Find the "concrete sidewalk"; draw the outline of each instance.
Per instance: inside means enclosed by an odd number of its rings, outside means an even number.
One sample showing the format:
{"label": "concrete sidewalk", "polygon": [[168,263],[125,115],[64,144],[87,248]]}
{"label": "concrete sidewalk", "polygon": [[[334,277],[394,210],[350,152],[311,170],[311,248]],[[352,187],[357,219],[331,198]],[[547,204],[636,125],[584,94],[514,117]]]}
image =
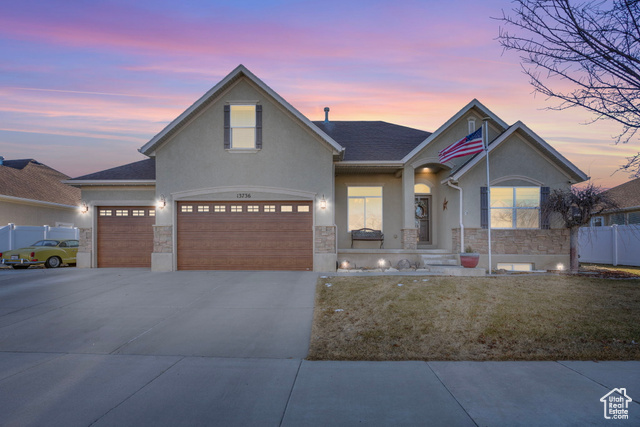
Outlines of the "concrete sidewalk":
{"label": "concrete sidewalk", "polygon": [[640,362],[314,362],[295,359],[227,358],[0,352],[0,425],[33,426],[190,426],[195,425],[228,426],[349,426],[358,425],[381,426],[474,426],[640,425],[640,405],[635,401],[629,405],[629,419],[625,421],[605,420],[600,399],[613,388],[626,386],[628,395],[635,398],[640,395]]}
{"label": "concrete sidewalk", "polygon": [[[640,425],[640,362],[318,362],[305,360],[309,342],[316,277],[313,273],[217,272],[152,273],[147,270],[59,270],[0,271],[0,426],[149,426],[212,425],[219,426],[432,425],[461,426]],[[605,420],[601,398],[615,388],[624,388],[631,399],[628,420]]]}

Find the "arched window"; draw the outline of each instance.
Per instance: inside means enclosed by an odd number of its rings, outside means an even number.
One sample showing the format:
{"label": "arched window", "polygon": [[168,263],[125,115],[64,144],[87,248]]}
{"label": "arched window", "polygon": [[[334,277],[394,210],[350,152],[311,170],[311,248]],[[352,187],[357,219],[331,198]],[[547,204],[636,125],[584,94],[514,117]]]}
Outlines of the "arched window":
{"label": "arched window", "polygon": [[428,185],[420,183],[414,185],[414,194],[429,194],[431,193],[431,189]]}

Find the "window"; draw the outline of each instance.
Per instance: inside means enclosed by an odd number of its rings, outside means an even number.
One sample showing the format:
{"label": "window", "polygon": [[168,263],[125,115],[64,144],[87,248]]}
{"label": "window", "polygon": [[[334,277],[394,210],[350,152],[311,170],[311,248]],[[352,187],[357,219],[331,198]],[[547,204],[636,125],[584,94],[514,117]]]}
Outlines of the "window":
{"label": "window", "polygon": [[259,212],[260,210],[258,205],[248,205],[247,208],[247,212]]}
{"label": "window", "polygon": [[181,212],[184,213],[189,213],[193,212],[193,206],[191,205],[182,205],[181,208]]}
{"label": "window", "polygon": [[276,206],[274,205],[265,205],[264,208],[264,212],[266,212],[271,213],[276,212]]}
{"label": "window", "polygon": [[214,208],[214,212],[226,212],[226,206],[224,205],[215,205]]}
{"label": "window", "polygon": [[611,215],[609,220],[610,224],[608,225],[625,225],[625,222],[624,213],[617,213]]}
{"label": "window", "polygon": [[533,264],[529,263],[497,263],[497,269],[499,270],[514,271],[532,271],[533,269]]}
{"label": "window", "polygon": [[369,228],[377,230],[382,230],[382,187],[348,187],[348,231],[355,230],[362,228]]}
{"label": "window", "polygon": [[230,207],[230,211],[233,213],[242,212],[242,205],[233,205]]}
{"label": "window", "polygon": [[155,209],[149,209],[149,216],[151,217],[155,217]]}
{"label": "window", "polygon": [[210,211],[210,207],[207,205],[198,205],[198,212],[201,213],[206,213]]}
{"label": "window", "polygon": [[600,227],[604,225],[604,219],[602,216],[599,216],[591,218],[591,226],[594,227]]}
{"label": "window", "polygon": [[128,210],[116,210],[115,213],[116,216],[128,216],[129,212]]}
{"label": "window", "polygon": [[132,209],[132,216],[137,217],[141,216],[145,216],[145,210]]}
{"label": "window", "polygon": [[281,212],[293,212],[293,207],[290,205],[282,205],[281,208]]}
{"label": "window", "polygon": [[629,225],[636,224],[640,224],[640,212],[631,212],[629,213],[628,214],[628,223]]}
{"label": "window", "polygon": [[539,228],[540,224],[539,212],[540,200],[540,187],[491,187],[490,192],[491,224],[491,228]]}
{"label": "window", "polygon": [[100,210],[99,213],[100,216],[112,216],[112,211],[110,210]]}
{"label": "window", "polygon": [[414,194],[431,194],[431,190],[429,186],[425,184],[420,183],[414,185]]}
{"label": "window", "polygon": [[303,205],[299,205],[301,206],[297,206],[297,211],[300,212],[308,212],[310,211],[309,206]]}
{"label": "window", "polygon": [[475,132],[476,128],[476,122],[475,118],[469,118],[468,121],[468,130],[469,134]]}

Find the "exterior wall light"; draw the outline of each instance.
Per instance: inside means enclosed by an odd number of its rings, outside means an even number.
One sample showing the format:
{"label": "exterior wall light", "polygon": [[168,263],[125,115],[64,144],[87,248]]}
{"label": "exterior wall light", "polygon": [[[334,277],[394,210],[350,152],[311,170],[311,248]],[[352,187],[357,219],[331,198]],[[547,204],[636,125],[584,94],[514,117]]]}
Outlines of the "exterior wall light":
{"label": "exterior wall light", "polygon": [[323,193],[322,199],[320,201],[320,208],[324,210],[325,209],[327,208],[327,202]]}
{"label": "exterior wall light", "polygon": [[558,263],[556,267],[557,270],[559,271],[563,271],[565,269],[564,264],[560,263]]}
{"label": "exterior wall light", "polygon": [[81,202],[79,208],[78,208],[80,213],[83,214],[84,214],[88,213],[89,209],[89,208],[86,202],[82,201]]}
{"label": "exterior wall light", "polygon": [[156,203],[156,207],[159,209],[164,209],[166,206],[166,199],[164,195],[165,194],[161,194],[159,198]]}

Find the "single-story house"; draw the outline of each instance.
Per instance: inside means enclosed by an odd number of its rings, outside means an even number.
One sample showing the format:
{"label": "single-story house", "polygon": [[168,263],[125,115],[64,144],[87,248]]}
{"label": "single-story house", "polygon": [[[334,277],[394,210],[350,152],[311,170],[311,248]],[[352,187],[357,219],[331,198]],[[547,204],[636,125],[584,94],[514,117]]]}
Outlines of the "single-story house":
{"label": "single-story house", "polygon": [[78,207],[81,191],[77,188],[62,183],[70,177],[33,159],[6,160],[0,155],[0,227],[10,223],[20,226],[37,226],[48,225],[54,227],[73,227],[78,217]]}
{"label": "single-story house", "polygon": [[[241,64],[138,150],[148,159],[66,181],[82,189],[82,200],[89,208],[80,225],[81,246],[78,253],[78,267],[145,266],[155,271],[223,269],[335,271],[338,263],[346,262],[362,267],[374,267],[380,258],[395,263],[406,258],[412,263],[440,263],[469,246],[481,254],[480,265],[488,268],[487,226],[492,221],[492,267],[510,269],[554,269],[558,263],[569,263],[569,233],[558,224],[540,216],[540,203],[552,188],[565,188],[587,179],[586,175],[520,121],[508,125],[475,98],[432,133],[380,121],[333,121],[326,107],[324,120],[311,121]],[[481,127],[485,117],[488,122],[490,170],[490,201],[488,196],[484,152],[439,163],[438,152]],[[352,240],[352,231],[366,228],[376,230],[375,241]]]}
{"label": "single-story house", "polygon": [[618,209],[603,212],[601,215],[591,218],[591,226],[620,225],[627,225],[640,224],[640,177],[627,182],[605,191],[606,195],[617,203]]}

